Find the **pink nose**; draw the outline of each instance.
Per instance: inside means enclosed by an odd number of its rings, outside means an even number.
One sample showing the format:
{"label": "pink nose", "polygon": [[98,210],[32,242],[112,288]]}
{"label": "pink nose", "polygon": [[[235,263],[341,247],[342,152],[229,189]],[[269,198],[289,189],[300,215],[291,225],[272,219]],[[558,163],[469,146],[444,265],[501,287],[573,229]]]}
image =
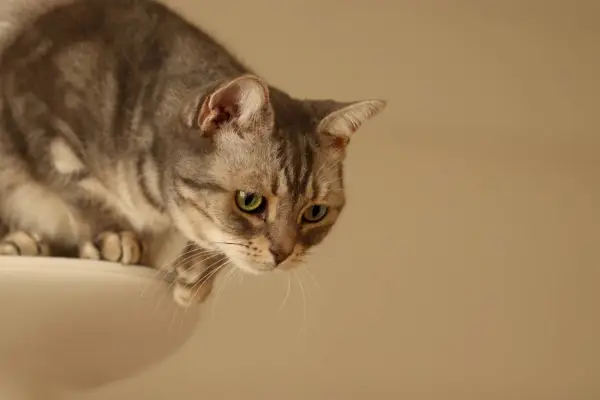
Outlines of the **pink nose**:
{"label": "pink nose", "polygon": [[277,266],[284,262],[291,254],[293,250],[294,249],[286,249],[282,247],[276,246],[271,246],[269,249],[272,254],[273,255],[276,266]]}

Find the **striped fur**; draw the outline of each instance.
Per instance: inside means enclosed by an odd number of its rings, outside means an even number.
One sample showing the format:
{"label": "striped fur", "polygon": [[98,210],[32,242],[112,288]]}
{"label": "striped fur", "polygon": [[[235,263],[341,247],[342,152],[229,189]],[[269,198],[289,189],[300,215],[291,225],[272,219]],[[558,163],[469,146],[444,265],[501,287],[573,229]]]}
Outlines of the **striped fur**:
{"label": "striped fur", "polygon": [[[12,36],[0,56],[0,228],[5,236],[19,231],[40,239],[51,250],[58,248],[93,257],[135,251],[138,240],[145,253],[138,262],[155,267],[172,266],[183,278],[179,291],[191,288],[209,272],[231,264],[254,274],[281,266],[291,266],[327,235],[345,205],[342,165],[347,144],[356,129],[383,109],[386,103],[375,100],[350,103],[295,99],[259,79],[210,37],[162,5],[150,0],[82,0],[50,9]],[[236,191],[257,193],[266,199],[264,212],[256,216],[240,210],[235,203]],[[308,223],[302,216],[311,205],[327,206],[328,214],[318,222]],[[191,257],[172,262],[185,246]],[[107,238],[119,248],[107,248],[97,238]],[[199,258],[201,254],[213,254],[220,263]],[[137,241],[133,243],[129,232],[135,233]]]}

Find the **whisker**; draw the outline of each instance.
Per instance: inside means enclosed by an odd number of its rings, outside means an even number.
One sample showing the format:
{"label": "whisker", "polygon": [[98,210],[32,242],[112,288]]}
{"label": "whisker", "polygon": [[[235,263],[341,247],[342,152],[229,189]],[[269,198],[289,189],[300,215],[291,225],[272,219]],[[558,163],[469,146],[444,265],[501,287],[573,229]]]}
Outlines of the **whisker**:
{"label": "whisker", "polygon": [[232,266],[232,267],[225,277],[223,283],[219,289],[213,301],[213,304],[211,312],[212,316],[211,318],[214,320],[215,313],[217,304],[221,294],[232,279],[232,278],[238,270],[235,266]]}
{"label": "whisker", "polygon": [[[191,270],[193,271],[196,267],[196,266],[216,257],[218,257],[222,255],[221,253],[217,252],[216,252],[198,261],[195,260],[194,264],[187,268],[185,272]],[[189,280],[193,283],[199,279],[206,269],[208,269],[213,266],[211,264],[211,266],[201,269],[193,278]],[[178,277],[181,277],[182,274],[178,274]],[[219,260],[215,261],[218,262]]]}
{"label": "whisker", "polygon": [[218,251],[214,250],[204,250],[200,252],[199,252],[187,257],[184,259],[179,261],[175,264],[171,265],[171,269],[175,271],[181,264],[185,263],[191,259],[192,259],[197,256],[199,256],[213,254],[219,253]]}
{"label": "whisker", "polygon": [[[224,259],[220,258],[214,261],[207,267],[202,268],[194,277],[191,281],[193,282],[192,289],[209,277],[213,274],[220,269],[221,265],[217,266],[220,262],[224,261]],[[198,263],[194,264],[194,268],[195,267]],[[206,274],[205,277],[201,275]],[[211,258],[213,257],[208,257]]]}
{"label": "whisker", "polygon": [[[194,291],[191,296],[190,301],[193,301],[195,297],[198,293],[200,289],[206,282],[210,280],[210,278],[227,265],[228,261],[227,261],[222,264],[216,267],[212,270],[205,276],[203,277],[190,288],[190,292]],[[187,314],[190,307],[191,309],[191,303],[184,309],[184,319]]]}
{"label": "whisker", "polygon": [[[168,273],[168,269],[169,264],[178,263],[175,265],[171,265],[171,271],[177,273],[177,267],[184,263],[185,263],[192,259],[199,256],[206,255],[216,252],[212,251],[207,251],[203,249],[197,248],[186,252],[182,254],[177,257],[171,262],[167,263],[158,269],[155,277],[162,273]],[[181,260],[180,257],[188,255],[185,259]],[[190,253],[193,253],[190,257]],[[148,286],[146,290],[150,287]],[[177,259],[180,259],[178,262]]]}
{"label": "whisker", "polygon": [[174,258],[173,260],[167,263],[163,266],[159,268],[157,268],[157,270],[152,279],[150,283],[141,291],[140,296],[143,297],[152,284],[155,283],[155,279],[161,274],[166,273],[165,269],[169,264],[173,264],[175,262],[180,258],[188,254],[193,253],[201,249],[197,248],[183,253]]}
{"label": "whisker", "polygon": [[[180,277],[176,277],[168,286],[158,301],[156,306],[154,310],[155,313],[156,311],[162,303],[167,294],[171,292],[173,286],[176,284]],[[198,265],[220,254],[213,254],[213,255],[206,257],[201,260],[194,263],[188,270],[194,268]],[[197,274],[193,280],[198,279],[199,279],[204,270],[203,270]],[[213,265],[220,261],[218,259],[216,262],[212,264],[207,268],[205,269],[208,269],[212,267],[212,265]]]}
{"label": "whisker", "polygon": [[303,323],[301,328],[297,336],[297,338],[299,338],[305,330],[307,325],[307,301],[306,292],[303,284],[301,280],[296,273],[293,273],[295,279],[300,287],[303,301]]}
{"label": "whisker", "polygon": [[204,249],[198,248],[200,247],[195,247],[190,250],[183,252],[175,258],[169,263],[165,264],[165,266],[169,264],[173,264],[175,262],[179,259],[187,255],[203,250]]}
{"label": "whisker", "polygon": [[280,313],[283,309],[286,304],[291,292],[291,278],[290,274],[286,274],[287,276],[287,284],[286,291],[284,297],[284,298],[277,311],[277,313]]}
{"label": "whisker", "polygon": [[[175,307],[175,310],[173,314],[173,317],[169,326],[168,333],[168,335],[171,335],[172,329],[175,322],[176,318],[179,313],[179,311],[180,307]],[[183,318],[182,319],[183,321]]]}
{"label": "whisker", "polygon": [[247,247],[246,245],[238,243],[228,242],[210,242],[214,244],[232,245],[243,247]]}
{"label": "whisker", "polygon": [[[229,265],[230,261],[227,259],[225,259],[222,264],[221,264],[212,271],[200,281],[198,283],[193,286],[191,290],[194,290],[195,285],[198,285],[192,297],[192,299],[196,297],[201,289],[210,279],[213,276],[218,272],[225,267]],[[189,308],[190,307],[186,308],[186,313]],[[201,282],[200,286],[197,284]]]}
{"label": "whisker", "polygon": [[319,290],[322,290],[322,288],[315,276],[309,268],[305,266],[303,269],[308,275],[311,279],[315,285]]}
{"label": "whisker", "polygon": [[[193,279],[197,281],[192,284],[191,290],[195,290],[199,284],[201,286],[215,274],[223,267],[227,265],[228,259],[226,258],[219,258],[219,259],[210,264],[209,266],[202,269]],[[203,276],[203,274],[207,274]]]}
{"label": "whisker", "polygon": [[162,274],[164,274],[164,271],[159,269],[154,274],[147,284],[141,289],[140,293],[140,297],[143,298],[146,294],[147,292],[153,284],[157,284],[157,278]]}

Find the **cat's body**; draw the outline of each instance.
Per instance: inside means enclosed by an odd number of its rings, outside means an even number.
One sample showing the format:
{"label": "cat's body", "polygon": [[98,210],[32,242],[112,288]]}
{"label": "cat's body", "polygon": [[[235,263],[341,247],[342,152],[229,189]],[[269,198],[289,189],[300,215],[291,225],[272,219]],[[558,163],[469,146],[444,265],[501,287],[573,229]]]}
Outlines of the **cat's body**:
{"label": "cat's body", "polygon": [[173,232],[160,195],[159,170],[170,150],[166,148],[172,139],[162,127],[177,115],[195,89],[245,73],[243,67],[200,31],[169,13],[158,4],[144,1],[96,1],[92,0],[58,8],[46,14],[18,37],[18,41],[3,54],[0,75],[2,94],[0,101],[0,201],[2,218],[6,223],[71,246],[93,240],[98,233],[113,229],[130,229],[147,236],[173,235],[174,249],[161,249],[162,260],[143,260],[160,265],[177,255],[186,241]]}
{"label": "cat's body", "polygon": [[[297,258],[324,238],[344,205],[341,163],[348,138],[363,122],[381,110],[385,103],[376,101],[346,104],[323,101],[300,101],[264,84],[210,37],[163,6],[148,0],[83,0],[49,10],[19,32],[0,55],[0,231],[10,229],[3,248],[28,255],[43,255],[71,250],[83,257],[108,259],[103,248],[117,243],[119,261],[161,267],[174,259],[190,241],[216,257],[253,272],[268,270],[289,259]],[[327,209],[322,220],[304,218],[307,208],[311,212]],[[264,199],[261,210],[247,207],[254,198]],[[191,285],[202,274],[194,272],[188,278]],[[25,234],[33,238],[28,251]]]}

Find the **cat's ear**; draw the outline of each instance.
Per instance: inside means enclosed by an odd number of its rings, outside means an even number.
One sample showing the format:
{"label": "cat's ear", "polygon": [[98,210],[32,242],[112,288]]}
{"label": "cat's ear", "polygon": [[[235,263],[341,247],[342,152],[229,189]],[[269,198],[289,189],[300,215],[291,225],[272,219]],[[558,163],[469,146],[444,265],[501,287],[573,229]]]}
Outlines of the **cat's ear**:
{"label": "cat's ear", "polygon": [[197,123],[201,130],[206,133],[213,132],[223,124],[232,120],[241,126],[246,126],[261,114],[265,107],[269,102],[269,93],[268,86],[259,78],[253,75],[244,75],[228,82],[222,85],[204,99],[199,111]]}
{"label": "cat's ear", "polygon": [[320,122],[317,129],[318,133],[326,135],[333,139],[333,142],[336,147],[345,147],[350,141],[355,132],[366,122],[374,117],[385,109],[387,103],[382,100],[367,100],[351,103],[338,103],[330,104],[330,109],[333,108]]}

